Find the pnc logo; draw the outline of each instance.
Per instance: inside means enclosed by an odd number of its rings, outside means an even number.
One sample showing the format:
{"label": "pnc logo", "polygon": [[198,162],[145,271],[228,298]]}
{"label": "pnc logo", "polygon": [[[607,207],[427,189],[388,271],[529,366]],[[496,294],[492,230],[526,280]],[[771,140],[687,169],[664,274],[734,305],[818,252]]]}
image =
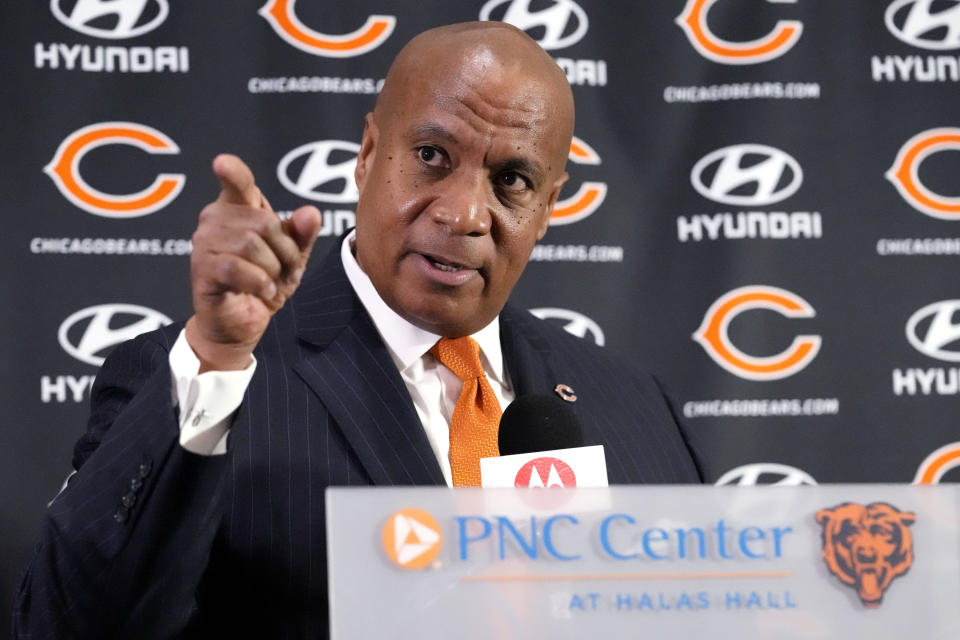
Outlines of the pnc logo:
{"label": "pnc logo", "polygon": [[[586,181],[582,183],[574,194],[556,203],[550,219],[550,226],[569,224],[580,221],[595,212],[602,204],[607,194],[607,185],[603,182]],[[584,141],[574,136],[572,140],[568,157],[573,163],[583,165],[601,165],[601,159],[595,150]]]}
{"label": "pnc logo", "polygon": [[119,218],[132,218],[152,213],[168,205],[181,191],[187,178],[182,174],[158,174],[152,184],[139,192],[126,194],[106,194],[89,185],[82,176],[79,169],[81,161],[87,153],[99,147],[115,144],[130,145],[151,154],[177,154],[181,150],[170,138],[153,128],[140,124],[128,122],[103,122],[84,127],[70,134],[59,146],[52,160],[43,170],[52,179],[59,190],[70,202],[90,213],[101,216]]}
{"label": "pnc logo", "polygon": [[[63,0],[51,0],[50,7],[53,14],[59,21],[70,28],[87,35],[107,39],[121,39],[132,38],[146,33],[158,27],[168,16],[169,8],[167,0],[77,0],[69,10],[64,9],[70,2]],[[93,26],[107,24],[111,26]],[[103,19],[110,16],[110,20]]]}
{"label": "pnc logo", "polygon": [[693,187],[704,197],[720,203],[741,206],[762,206],[779,202],[793,195],[802,184],[803,172],[798,162],[785,152],[770,146],[758,144],[739,144],[721,148],[707,154],[694,165],[690,177]]}
{"label": "pnc logo", "polygon": [[[707,15],[709,11],[719,0],[687,0],[686,6],[674,22],[682,29],[693,46],[701,55],[715,62],[731,65],[743,65],[767,62],[785,54],[798,42],[803,30],[803,24],[795,20],[779,20],[772,31],[762,38],[749,41],[728,41],[713,33],[709,27]],[[793,4],[798,0],[765,0],[771,3]]]}
{"label": "pnc logo", "polygon": [[304,25],[296,15],[294,7],[296,0],[270,0],[257,12],[267,21],[277,34],[288,43],[301,50],[314,55],[338,58],[357,56],[368,52],[383,44],[392,33],[396,23],[396,17],[389,15],[370,15],[362,26],[354,31],[340,35],[330,35],[316,31]]}
{"label": "pnc logo", "polygon": [[960,442],[953,442],[939,448],[926,457],[919,466],[912,484],[926,485],[938,484],[946,473],[960,466]]}
{"label": "pnc logo", "polygon": [[[887,7],[884,17],[887,28],[896,37],[904,42],[917,47],[932,50],[946,50],[960,48],[960,0],[896,0]],[[934,5],[940,9],[934,13]]]}
{"label": "pnc logo", "polygon": [[[311,200],[334,203],[352,203],[358,200],[358,190],[353,177],[360,145],[352,142],[337,140],[325,140],[304,144],[287,153],[281,160],[277,169],[277,175],[282,185],[293,193]],[[330,159],[335,154],[347,157],[337,161]],[[339,189],[330,190],[331,185]]]}
{"label": "pnc logo", "polygon": [[537,308],[528,310],[531,314],[543,320],[558,320],[563,322],[562,328],[569,333],[577,337],[591,340],[599,346],[603,346],[605,342],[604,334],[599,325],[591,319],[579,313],[570,310],[559,308]]}
{"label": "pnc logo", "polygon": [[149,308],[137,305],[113,303],[91,306],[70,315],[61,324],[58,330],[58,340],[61,346],[67,353],[81,361],[98,367],[102,364],[107,353],[111,348],[143,333],[157,329],[172,322],[166,315]]}
{"label": "pnc logo", "polygon": [[904,574],[911,568],[914,558],[912,536],[908,527],[915,522],[915,513],[902,511],[886,502],[876,502],[866,505],[847,503],[817,511],[816,520],[822,527],[822,555],[829,571],[843,583],[855,589],[863,605],[869,609],[881,606],[884,594],[894,578]]}
{"label": "pnc logo", "polygon": [[[531,10],[532,0],[490,0],[481,7],[480,20],[497,20],[508,23],[528,33],[546,50],[561,49],[572,45],[580,41],[588,30],[588,19],[584,10],[574,0],[551,0],[550,6],[535,11]],[[506,4],[505,11],[500,17],[498,9]]]}
{"label": "pnc logo", "polygon": [[911,345],[919,351],[933,358],[951,362],[960,362],[960,323],[954,322],[954,318],[960,318],[960,300],[944,300],[927,305],[915,312],[909,319],[906,326],[906,336]]}
{"label": "pnc logo", "polygon": [[751,285],[732,290],[715,301],[707,311],[699,328],[692,336],[715,362],[732,374],[748,380],[765,381],[786,378],[804,369],[816,356],[821,346],[821,338],[817,335],[798,335],[787,349],[775,355],[760,357],[746,354],[733,344],[728,333],[729,326],[733,319],[744,312],[757,309],[771,310],[789,318],[813,318],[816,314],[812,306],[802,298],[784,289],[760,285]]}
{"label": "pnc logo", "polygon": [[793,486],[812,486],[817,484],[813,477],[803,470],[787,465],[776,463],[754,463],[737,467],[726,472],[715,482],[715,486],[756,486],[760,485]]}
{"label": "pnc logo", "polygon": [[915,135],[901,147],[891,168],[886,172],[885,177],[891,181],[905,201],[920,212],[938,218],[948,220],[960,220],[960,197],[949,197],[935,193],[923,184],[919,177],[920,166],[926,159],[937,153],[947,151],[960,151],[960,128],[933,128]]}
{"label": "pnc logo", "polygon": [[576,487],[576,477],[571,467],[560,459],[551,457],[541,457],[529,461],[518,470],[515,479],[514,486],[520,488]]}
{"label": "pnc logo", "polygon": [[381,537],[383,548],[388,558],[399,567],[406,569],[421,569],[433,563],[442,547],[442,538],[440,526],[434,517],[427,512],[416,508],[408,508],[396,512],[389,517],[383,528]]}

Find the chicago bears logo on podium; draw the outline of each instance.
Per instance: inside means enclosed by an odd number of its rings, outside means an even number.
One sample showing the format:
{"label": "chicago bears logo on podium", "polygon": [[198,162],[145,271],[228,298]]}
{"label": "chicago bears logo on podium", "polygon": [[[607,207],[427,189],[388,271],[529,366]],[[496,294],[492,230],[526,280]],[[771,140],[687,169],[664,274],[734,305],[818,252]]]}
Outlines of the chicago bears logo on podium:
{"label": "chicago bears logo on podium", "polygon": [[822,525],[823,557],[830,572],[844,583],[856,589],[861,602],[868,608],[880,607],[885,592],[895,578],[906,573],[912,565],[914,556],[911,531],[907,528],[915,522],[915,513],[901,511],[888,503],[876,502],[866,505],[847,503],[817,511],[816,520]]}

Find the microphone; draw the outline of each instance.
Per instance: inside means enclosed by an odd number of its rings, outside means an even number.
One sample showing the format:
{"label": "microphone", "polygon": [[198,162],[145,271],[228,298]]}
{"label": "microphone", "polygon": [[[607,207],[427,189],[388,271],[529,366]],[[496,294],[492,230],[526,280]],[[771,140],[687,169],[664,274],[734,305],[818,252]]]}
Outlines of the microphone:
{"label": "microphone", "polygon": [[583,431],[577,416],[567,403],[551,395],[528,395],[515,399],[506,409],[501,418],[498,435],[499,457],[481,459],[481,486],[486,487],[604,487],[608,485],[604,453],[602,445],[586,446]]}
{"label": "microphone", "polygon": [[578,418],[569,405],[557,397],[543,394],[522,396],[511,403],[504,412],[499,425],[498,444],[500,455],[504,456],[541,451],[580,447],[584,446],[584,437]]}

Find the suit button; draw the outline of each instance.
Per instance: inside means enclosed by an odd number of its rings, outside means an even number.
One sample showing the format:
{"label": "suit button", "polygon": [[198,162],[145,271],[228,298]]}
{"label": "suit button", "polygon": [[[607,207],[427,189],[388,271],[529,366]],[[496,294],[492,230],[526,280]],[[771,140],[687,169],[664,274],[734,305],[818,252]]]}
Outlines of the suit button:
{"label": "suit button", "polygon": [[152,464],[151,459],[147,458],[139,465],[138,470],[138,474],[141,479],[144,479],[149,476],[149,475],[152,470]]}
{"label": "suit button", "polygon": [[128,509],[133,507],[136,503],[137,497],[134,493],[130,492],[125,495],[121,498],[121,505]]}
{"label": "suit button", "polygon": [[119,505],[113,516],[114,519],[117,523],[122,524],[126,522],[128,518],[129,514],[129,510],[122,505]]}
{"label": "suit button", "polygon": [[133,491],[139,491],[143,484],[143,481],[138,477],[133,477],[130,482],[130,489]]}

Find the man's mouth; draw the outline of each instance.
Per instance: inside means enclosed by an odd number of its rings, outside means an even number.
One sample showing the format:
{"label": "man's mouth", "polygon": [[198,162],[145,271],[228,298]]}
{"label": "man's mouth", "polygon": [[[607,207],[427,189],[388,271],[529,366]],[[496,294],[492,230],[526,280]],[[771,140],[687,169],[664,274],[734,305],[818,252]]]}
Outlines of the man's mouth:
{"label": "man's mouth", "polygon": [[422,254],[434,267],[442,271],[449,272],[453,272],[470,269],[475,270],[473,267],[469,267],[460,263],[437,257],[432,255]]}
{"label": "man's mouth", "polygon": [[472,281],[481,274],[480,268],[449,258],[432,254],[418,253],[417,255],[424,270],[423,274],[429,279],[443,285],[450,286],[459,286]]}

